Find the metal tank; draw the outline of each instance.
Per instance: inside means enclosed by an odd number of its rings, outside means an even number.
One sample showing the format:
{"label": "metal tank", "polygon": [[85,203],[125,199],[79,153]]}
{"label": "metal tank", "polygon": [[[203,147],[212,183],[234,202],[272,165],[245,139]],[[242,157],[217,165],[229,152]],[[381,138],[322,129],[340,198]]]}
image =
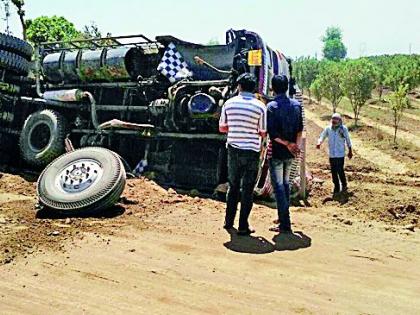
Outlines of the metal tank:
{"label": "metal tank", "polygon": [[104,61],[106,53],[106,48],[98,50],[92,50],[82,51],[81,56],[79,67],[79,77],[81,81],[103,81],[103,80],[107,81],[106,71],[104,69]]}
{"label": "metal tank", "polygon": [[63,52],[59,52],[46,55],[42,63],[44,75],[47,81],[51,82],[52,83],[59,83],[63,81],[64,77],[63,68],[62,70],[65,53],[63,50]]}
{"label": "metal tank", "polygon": [[108,78],[113,81],[124,80],[130,79],[130,74],[127,68],[126,63],[126,57],[133,48],[127,47],[120,47],[114,48],[108,50],[106,54],[105,61],[105,68]]}
{"label": "metal tank", "polygon": [[62,69],[64,80],[66,83],[70,82],[74,82],[79,80],[78,68],[80,61],[81,53],[82,52],[78,50],[76,51],[69,51],[65,53],[64,58],[62,64]]}

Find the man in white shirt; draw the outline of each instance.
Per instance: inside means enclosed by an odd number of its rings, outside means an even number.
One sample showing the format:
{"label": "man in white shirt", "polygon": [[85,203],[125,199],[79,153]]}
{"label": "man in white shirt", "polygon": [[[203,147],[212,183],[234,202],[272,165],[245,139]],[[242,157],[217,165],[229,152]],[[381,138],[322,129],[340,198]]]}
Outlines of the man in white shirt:
{"label": "man in white shirt", "polygon": [[223,106],[219,123],[219,131],[227,134],[228,164],[228,176],[229,188],[227,194],[227,204],[224,229],[229,229],[233,228],[239,200],[241,201],[241,205],[238,232],[239,235],[248,235],[254,232],[249,226],[248,220],[253,204],[253,193],[258,171],[258,167],[261,148],[261,140],[266,136],[267,128],[267,114],[265,105],[260,101],[256,99],[253,93],[256,87],[256,80],[255,76],[249,73],[244,73],[238,77],[238,83],[239,95],[228,100]]}
{"label": "man in white shirt", "polygon": [[[341,114],[333,113],[331,120],[331,125],[327,126],[322,132],[318,140],[317,149],[319,149],[324,140],[328,137],[330,163],[332,178],[334,185],[334,189],[333,193],[336,194],[340,192],[347,192],[347,182],[344,170],[344,163],[346,152],[345,146],[347,145],[348,149],[348,157],[350,160],[353,156],[352,145],[348,129],[342,122]],[[341,191],[340,188],[340,181],[341,183]]]}

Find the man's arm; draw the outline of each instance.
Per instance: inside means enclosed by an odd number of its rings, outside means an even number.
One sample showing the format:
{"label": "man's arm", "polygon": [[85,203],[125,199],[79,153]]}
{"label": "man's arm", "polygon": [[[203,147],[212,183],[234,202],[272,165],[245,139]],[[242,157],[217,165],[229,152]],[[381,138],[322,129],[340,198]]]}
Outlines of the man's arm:
{"label": "man's arm", "polygon": [[262,113],[259,120],[259,128],[258,132],[261,137],[264,138],[267,136],[267,123],[268,125],[267,116],[267,110],[264,105],[264,107],[262,109]]}
{"label": "man's arm", "polygon": [[219,121],[219,132],[224,133],[228,133],[228,127],[226,111],[225,105],[227,104],[224,104],[222,108],[222,109]]}
{"label": "man's arm", "polygon": [[350,160],[353,156],[352,143],[350,137],[349,132],[347,128],[348,127],[346,127],[342,129],[344,129],[344,133],[346,144],[348,148],[348,157]]}
{"label": "man's arm", "polygon": [[275,113],[273,107],[269,104],[267,108],[267,130],[270,137],[270,139],[274,140],[275,139],[279,136],[277,129],[278,125],[276,120]]}
{"label": "man's arm", "polygon": [[287,147],[290,152],[294,155],[298,155],[300,151],[298,146],[295,144],[281,138],[280,139],[280,135],[278,131],[281,127],[281,122],[278,121],[275,115],[274,108],[271,106],[269,106],[267,111],[268,115],[268,132],[271,140],[283,145]]}
{"label": "man's arm", "polygon": [[321,133],[317,143],[317,149],[320,149],[321,144],[322,144],[327,137],[328,135],[328,127],[326,127]]}

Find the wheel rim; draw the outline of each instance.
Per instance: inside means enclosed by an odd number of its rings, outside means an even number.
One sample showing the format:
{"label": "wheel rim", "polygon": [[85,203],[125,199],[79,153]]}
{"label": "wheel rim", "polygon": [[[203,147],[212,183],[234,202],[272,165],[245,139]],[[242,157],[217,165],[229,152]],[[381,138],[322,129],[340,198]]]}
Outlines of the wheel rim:
{"label": "wheel rim", "polygon": [[58,174],[56,177],[56,184],[63,192],[70,193],[78,193],[92,187],[98,183],[101,178],[103,174],[103,168],[99,162],[91,159],[79,159],[81,160],[74,161],[65,166]]}
{"label": "wheel rim", "polygon": [[48,145],[51,139],[51,131],[50,127],[46,124],[42,122],[40,122],[34,126],[30,132],[29,137],[29,145],[32,151],[36,152],[40,152],[44,150]]}

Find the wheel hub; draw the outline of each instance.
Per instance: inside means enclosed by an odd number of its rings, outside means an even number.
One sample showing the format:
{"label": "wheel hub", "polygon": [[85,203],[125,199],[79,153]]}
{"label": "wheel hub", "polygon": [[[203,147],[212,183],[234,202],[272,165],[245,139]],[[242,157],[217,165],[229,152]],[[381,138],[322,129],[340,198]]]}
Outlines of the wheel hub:
{"label": "wheel hub", "polygon": [[80,192],[85,190],[94,185],[102,177],[103,171],[102,167],[97,161],[84,159],[75,161],[68,165],[58,174],[57,179],[59,187],[65,192],[74,193]]}

